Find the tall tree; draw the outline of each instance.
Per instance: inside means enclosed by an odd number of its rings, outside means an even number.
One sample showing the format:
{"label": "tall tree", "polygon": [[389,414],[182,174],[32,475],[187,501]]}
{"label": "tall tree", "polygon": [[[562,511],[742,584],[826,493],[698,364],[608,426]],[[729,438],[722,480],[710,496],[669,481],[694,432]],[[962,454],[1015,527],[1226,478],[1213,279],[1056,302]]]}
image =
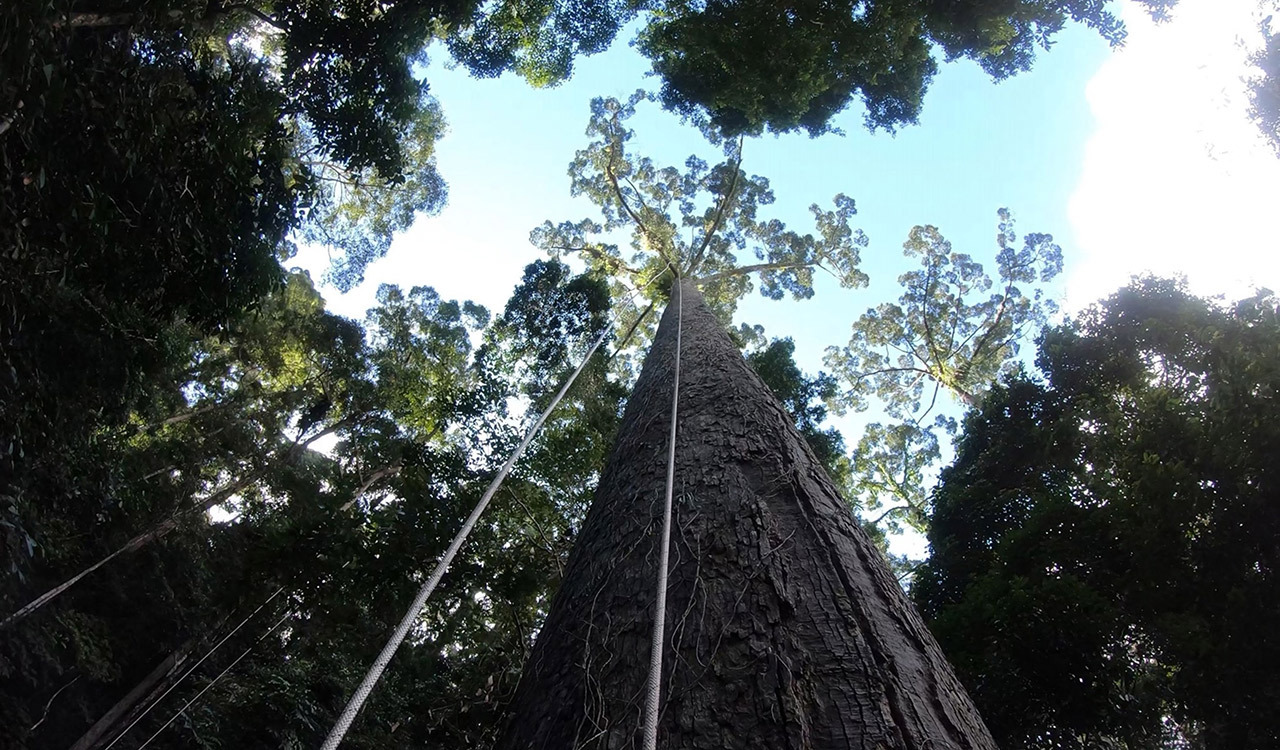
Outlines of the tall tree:
{"label": "tall tree", "polygon": [[935,226],[916,226],[903,247],[905,256],[921,266],[898,277],[904,291],[898,301],[882,303],[855,320],[848,345],[828,348],[826,363],[845,386],[838,399],[846,408],[866,409],[872,398],[894,422],[869,424],[853,453],[853,500],[892,530],[904,524],[924,532],[927,518],[926,476],[941,455],[939,433],[952,434],[955,421],[937,414],[940,396],[954,398],[973,408],[1000,373],[1010,370],[1029,331],[1042,325],[1057,308],[1038,285],[1053,280],[1062,269],[1062,253],[1049,234],[1027,233],[1020,247],[1010,211],[999,210],[995,279],[972,255],[955,250]]}
{"label": "tall tree", "polygon": [[[761,294],[771,299],[812,297],[815,272],[829,272],[843,287],[864,287],[868,278],[857,267],[867,237],[850,225],[856,211],[854,201],[843,194],[835,196],[831,210],[812,204],[815,231],[803,234],[774,219],[759,218],[760,208],[775,201],[767,177],[747,175],[742,169],[742,140],[722,142],[725,159],[714,166],[692,154],[683,167],[661,166],[628,148],[635,132],[627,125],[645,94],[638,91],[626,101],[610,98],[593,99],[587,133],[592,139],[587,148],[578,151],[570,166],[571,194],[585,196],[598,207],[600,219],[544,224],[531,233],[531,242],[556,257],[578,255],[592,271],[609,279],[618,306],[618,325],[624,336],[640,333],[619,346],[643,342],[652,331],[647,316],[656,302],[666,293],[658,278],[701,277],[709,301],[727,324],[740,298],[755,288],[752,275],[758,275]],[[758,262],[741,266],[738,253],[750,253]],[[628,238],[629,251],[614,244],[619,235]]]}
{"label": "tall tree", "polygon": [[785,411],[751,370],[692,281],[678,281],[619,431],[619,436],[547,619],[521,678],[508,728],[497,747],[625,747],[635,742],[647,672],[662,494],[678,325],[683,339],[675,477],[679,497],[673,522],[674,564],[668,586],[668,639],[664,644],[659,747],[948,747],[995,748],[986,728],[888,569]]}

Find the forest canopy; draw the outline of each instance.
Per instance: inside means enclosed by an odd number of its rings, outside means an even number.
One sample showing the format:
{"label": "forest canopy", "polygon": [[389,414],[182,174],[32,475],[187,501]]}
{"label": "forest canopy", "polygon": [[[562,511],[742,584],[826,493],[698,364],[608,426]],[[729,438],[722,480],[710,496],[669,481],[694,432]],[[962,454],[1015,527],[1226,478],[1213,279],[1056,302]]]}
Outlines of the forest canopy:
{"label": "forest canopy", "polygon": [[[1113,3],[1084,0],[848,0],[834,3],[397,0],[271,0],[258,4],[20,0],[0,6],[0,702],[0,743],[6,747],[317,747],[465,516],[568,375],[583,366],[425,608],[347,740],[349,747],[491,747],[499,740],[524,667],[564,581],[660,315],[681,279],[697,284],[761,393],[844,504],[814,528],[871,540],[858,552],[892,609],[905,584],[933,632],[910,630],[961,704],[971,695],[1000,747],[1234,748],[1276,745],[1280,652],[1266,625],[1276,619],[1275,406],[1280,380],[1280,305],[1267,290],[1229,304],[1196,297],[1177,281],[1145,278],[1065,322],[1045,288],[1063,272],[1063,250],[1048,233],[1016,233],[1011,211],[999,210],[993,247],[970,252],[927,223],[907,234],[899,295],[848,319],[848,341],[832,342],[822,372],[801,367],[790,332],[734,319],[744,295],[807,300],[821,277],[848,291],[867,286],[867,242],[853,197],[838,193],[794,223],[773,216],[773,184],[751,170],[753,135],[796,131],[822,136],[840,112],[860,107],[868,128],[891,131],[916,122],[940,60],[971,59],[996,81],[1027,70],[1069,22],[1083,24],[1116,46],[1126,37]],[[581,57],[603,51],[627,27],[656,74],[655,91],[595,100],[565,187],[593,213],[533,227],[529,263],[505,303],[489,308],[421,284],[382,284],[361,320],[331,313],[321,293],[349,291],[417,219],[443,209],[449,190],[436,158],[448,116],[425,77],[427,54],[445,56],[480,79],[513,72],[539,88],[566,81]],[[709,136],[706,151],[670,166],[645,154],[632,115],[654,101]],[[744,582],[783,581],[798,540],[760,523]],[[1274,35],[1256,60],[1255,120],[1274,131]],[[906,528],[929,534],[930,560],[880,562],[889,535]],[[317,278],[291,265],[300,244],[325,249],[333,261]],[[841,435],[831,416],[873,408],[876,416],[861,435]],[[795,609],[786,601],[750,609],[792,623]],[[959,424],[936,406],[949,399],[969,411]],[[424,277],[451,247],[423,251]],[[894,626],[917,627],[904,601]],[[718,615],[747,612],[729,597]],[[1157,17],[1171,2],[1141,1]],[[901,655],[877,652],[876,670]]]}
{"label": "forest canopy", "polygon": [[1008,374],[966,419],[953,462],[934,491],[929,533],[932,555],[917,576],[913,594],[1003,747],[1088,746],[1156,747],[1175,741],[1209,747],[1269,747],[1280,732],[1270,707],[1280,695],[1267,671],[1279,658],[1267,624],[1275,618],[1276,500],[1277,391],[1280,387],[1280,301],[1267,290],[1228,305],[1192,296],[1175,281],[1141,279],[1067,324],[1047,329],[1039,340],[1038,370]]}

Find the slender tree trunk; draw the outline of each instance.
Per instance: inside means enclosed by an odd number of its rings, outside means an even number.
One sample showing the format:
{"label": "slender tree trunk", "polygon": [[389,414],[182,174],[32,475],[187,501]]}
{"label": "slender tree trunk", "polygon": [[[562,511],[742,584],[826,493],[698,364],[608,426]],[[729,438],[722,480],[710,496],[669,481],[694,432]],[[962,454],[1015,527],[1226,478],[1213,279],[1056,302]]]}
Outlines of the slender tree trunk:
{"label": "slender tree trunk", "polygon": [[224,408],[230,404],[227,402],[216,402],[178,413],[156,423],[139,426],[136,430],[136,434],[141,434],[165,427],[183,423],[203,414],[216,410]]}
{"label": "slender tree trunk", "polygon": [[195,642],[192,639],[164,659],[94,724],[85,734],[80,737],[70,750],[89,750],[105,739],[108,732],[118,725],[123,717],[131,713],[136,706],[165,682],[186,659]]}
{"label": "slender tree trunk", "polygon": [[[42,595],[0,621],[0,630],[13,625],[34,613],[72,587],[84,578],[121,555],[134,552],[162,538],[175,529],[183,519],[201,513],[205,513],[257,482],[268,471],[266,467],[256,470],[202,499],[198,504],[178,512],[134,537],[123,545],[62,583],[46,591]],[[291,446],[279,460],[285,463],[293,461],[313,442],[337,430],[344,423],[338,422]]]}
{"label": "slender tree trunk", "polygon": [[[779,403],[748,366],[691,283],[683,287],[683,342],[673,530],[658,748],[856,748],[866,750],[995,750],[993,739],[928,631]],[[654,606],[677,308],[671,304],[664,315],[561,585],[526,666],[512,705],[510,721],[499,749],[638,748]]]}
{"label": "slender tree trunk", "polygon": [[372,473],[363,481],[361,485],[353,494],[350,499],[340,507],[340,511],[344,512],[349,511],[374,484],[384,478],[397,476],[403,467],[398,464],[384,467]]}
{"label": "slender tree trunk", "polygon": [[200,502],[198,506],[188,509],[161,521],[142,533],[137,535],[120,547],[56,586],[48,590],[34,600],[0,621],[0,630],[13,625],[37,611],[75,585],[81,580],[121,555],[134,552],[165,536],[176,528],[182,519],[197,512],[206,512],[252,484],[264,472],[258,471],[215,492]]}

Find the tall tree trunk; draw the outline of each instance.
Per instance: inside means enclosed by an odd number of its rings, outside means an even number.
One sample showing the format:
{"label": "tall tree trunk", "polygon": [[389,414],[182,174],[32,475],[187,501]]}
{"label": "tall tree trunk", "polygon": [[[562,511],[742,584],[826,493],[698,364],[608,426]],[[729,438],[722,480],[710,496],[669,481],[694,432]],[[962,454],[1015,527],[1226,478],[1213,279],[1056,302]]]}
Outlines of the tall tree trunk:
{"label": "tall tree trunk", "polygon": [[[658,746],[662,748],[856,748],[868,750],[992,750],[996,745],[931,635],[780,404],[746,363],[692,284],[683,283],[683,342],[673,530]],[[514,697],[510,721],[499,749],[638,748],[653,617],[677,317],[674,303],[667,310],[625,414],[618,438],[563,579]]]}

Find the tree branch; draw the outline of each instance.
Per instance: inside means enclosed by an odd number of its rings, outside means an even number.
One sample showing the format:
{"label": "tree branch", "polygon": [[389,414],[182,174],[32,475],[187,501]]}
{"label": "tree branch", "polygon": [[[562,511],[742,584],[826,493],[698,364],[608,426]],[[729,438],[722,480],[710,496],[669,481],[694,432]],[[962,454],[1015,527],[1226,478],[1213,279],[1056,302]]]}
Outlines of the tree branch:
{"label": "tree branch", "polygon": [[531,510],[512,489],[506,487],[508,496],[518,504],[524,512],[534,530],[540,538],[545,549],[555,560],[559,575],[563,577],[564,570],[562,556],[557,550],[555,545],[541,524]]}
{"label": "tree branch", "polygon": [[287,26],[279,22],[275,18],[252,6],[245,4],[232,4],[224,7],[226,11],[242,10],[252,15],[261,21],[281,31],[287,30]]}
{"label": "tree branch", "polygon": [[962,300],[957,299],[956,304],[956,308],[952,317],[952,323],[948,336],[948,350],[945,356],[949,359],[954,355],[965,342],[958,344],[956,342],[956,335],[963,318],[962,312],[963,304]]}
{"label": "tree branch", "polygon": [[141,434],[145,432],[181,423],[200,415],[230,405],[229,401],[211,403],[176,414],[158,422],[147,425],[141,425],[135,430],[135,434]]}
{"label": "tree branch", "polygon": [[926,283],[923,297],[922,314],[926,343],[929,351],[935,362],[939,362],[938,349],[935,343],[930,323],[929,306],[931,299],[931,292],[935,267],[933,263],[929,263],[927,267]]}
{"label": "tree branch", "polygon": [[903,510],[908,510],[912,507],[909,505],[902,505],[900,506],[895,506],[888,509],[875,519],[870,522],[870,525],[876,526],[888,516],[892,513]]}
{"label": "tree branch", "polygon": [[914,420],[918,428],[920,423],[932,410],[936,404],[936,400],[941,386],[941,382],[935,379],[935,388],[931,398],[931,401],[929,406],[922,415]]}
{"label": "tree branch", "polygon": [[892,367],[861,373],[856,375],[856,379],[860,380],[882,374],[886,374],[900,372],[912,372],[920,374],[922,376],[933,378],[933,374],[927,370],[916,367]]}
{"label": "tree branch", "polygon": [[140,14],[131,12],[72,12],[67,15],[65,21],[55,22],[54,28],[66,27],[77,28],[102,28],[123,27],[132,25],[140,20]]}
{"label": "tree branch", "polygon": [[874,465],[886,479],[890,488],[890,492],[904,501],[908,506],[912,505],[908,492],[904,484],[899,482],[883,461],[878,460],[873,462]]}
{"label": "tree branch", "polygon": [[619,257],[609,255],[596,248],[589,245],[582,247],[573,247],[562,245],[549,245],[545,248],[573,253],[585,253],[590,255],[606,265],[612,264],[630,274],[637,277],[641,276],[641,271],[629,265]]}
{"label": "tree branch", "polygon": [[745,275],[759,271],[782,270],[815,266],[821,267],[819,263],[809,262],[777,262],[773,263],[763,263],[740,267],[699,279],[696,282],[704,285],[739,275]]}
{"label": "tree branch", "polygon": [[54,692],[47,702],[40,719],[33,724],[28,730],[29,733],[35,731],[47,718],[51,707],[55,699],[65,690],[80,679],[81,675],[76,675],[68,682],[63,685]]}
{"label": "tree branch", "polygon": [[703,241],[691,260],[689,274],[694,275],[701,263],[712,238],[718,230],[723,219],[725,211],[729,203],[733,198],[739,180],[741,160],[742,137],[740,137],[738,156],[733,165],[734,170],[733,179],[729,188],[723,196],[717,208],[715,216],[710,227],[705,229]]}
{"label": "tree branch", "polygon": [[641,233],[646,238],[647,244],[655,250],[661,258],[679,274],[678,267],[667,254],[660,244],[653,241],[653,234],[647,226],[626,200],[613,169],[613,154],[611,150],[609,163],[605,166],[605,172],[613,189],[615,196],[626,213],[637,226]]}
{"label": "tree branch", "polygon": [[982,349],[993,334],[1000,323],[1003,317],[1007,307],[1007,303],[1011,295],[1013,281],[1011,277],[1008,282],[998,310],[995,318],[987,329],[986,333],[979,339],[971,355],[971,361],[976,360]]}
{"label": "tree branch", "polygon": [[350,500],[345,503],[340,507],[340,511],[345,512],[351,509],[355,504],[369,489],[373,484],[382,479],[389,476],[396,476],[400,471],[402,466],[396,465],[384,467],[372,473],[361,485],[352,496]]}
{"label": "tree branch", "polygon": [[623,350],[638,327],[654,308],[655,303],[651,301],[647,308],[637,318],[628,329],[621,342],[615,349],[613,355],[608,359],[612,360],[617,354]]}

